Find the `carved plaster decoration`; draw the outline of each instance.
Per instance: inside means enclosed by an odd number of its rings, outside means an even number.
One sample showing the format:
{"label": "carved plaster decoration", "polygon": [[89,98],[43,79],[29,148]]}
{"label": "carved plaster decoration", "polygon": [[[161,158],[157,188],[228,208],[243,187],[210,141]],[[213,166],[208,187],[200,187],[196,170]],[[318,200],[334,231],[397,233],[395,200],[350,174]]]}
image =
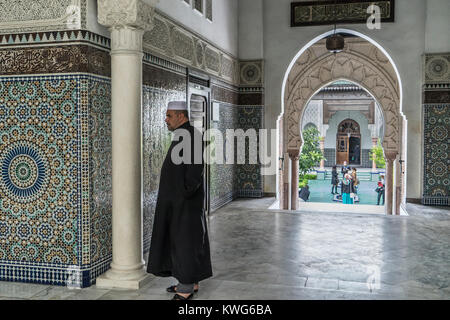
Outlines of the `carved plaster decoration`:
{"label": "carved plaster decoration", "polygon": [[144,51],[160,57],[164,59],[169,58],[180,64],[199,69],[207,73],[215,76],[229,83],[236,85],[239,80],[239,63],[238,59],[215,46],[195,33],[187,29],[163,14],[155,11],[154,22],[155,27],[151,31],[145,32],[143,45]]}
{"label": "carved plaster decoration", "polygon": [[373,99],[361,100],[356,99],[350,100],[343,100],[338,99],[334,100],[323,100],[324,106],[324,110],[323,123],[327,125],[330,119],[336,112],[341,111],[358,111],[362,113],[367,119],[369,124],[373,124],[375,120],[374,115],[374,103]]}
{"label": "carved plaster decoration", "polygon": [[228,79],[233,79],[234,73],[234,64],[233,60],[229,58],[222,53],[221,56],[221,68],[220,73],[221,77],[227,78]]}
{"label": "carved plaster decoration", "polygon": [[213,72],[219,74],[220,68],[220,55],[219,51],[214,50],[211,46],[207,46],[205,51],[205,55],[206,69],[208,69]]}
{"label": "carved plaster decoration", "polygon": [[142,0],[98,0],[98,22],[103,25],[112,28],[132,27],[137,29],[150,30],[153,28],[154,7]]}
{"label": "carved plaster decoration", "polygon": [[18,33],[38,31],[46,31],[82,29],[86,29],[87,13],[87,0],[39,0],[17,1],[12,5],[10,0],[0,0],[0,34]]}
{"label": "carved plaster decoration", "polygon": [[301,55],[291,70],[286,86],[285,104],[287,141],[285,149],[300,149],[302,142],[300,135],[300,129],[299,122],[307,103],[314,93],[322,87],[334,81],[342,79],[352,81],[360,85],[373,95],[379,103],[383,111],[385,122],[385,133],[383,142],[384,152],[398,153],[401,145],[402,121],[399,108],[399,88],[394,69],[387,58],[374,46],[369,42],[358,39],[347,39],[345,49],[339,54],[330,54],[326,49],[323,41],[318,42]]}
{"label": "carved plaster decoration", "polygon": [[174,28],[172,35],[172,40],[176,45],[173,46],[174,53],[176,57],[186,63],[191,63],[195,60],[194,57],[194,44],[192,36],[186,33],[182,30],[178,28]]}
{"label": "carved plaster decoration", "polygon": [[[54,46],[48,46],[36,48],[29,47],[23,48],[9,48],[0,50],[0,74],[4,75],[27,74],[85,72],[109,77],[111,69],[109,55],[107,51],[101,50],[87,45],[71,46],[73,45],[61,46],[56,47]],[[32,57],[36,63],[30,62],[29,57]]]}
{"label": "carved plaster decoration", "polygon": [[167,24],[161,19],[157,15],[154,18],[154,27],[149,31],[144,34],[144,40],[143,38],[144,43],[151,43],[154,50],[161,54],[169,56],[174,54],[171,50],[172,46],[170,44],[170,39],[171,39],[169,35],[170,31],[169,25]]}
{"label": "carved plaster decoration", "polygon": [[204,67],[205,55],[205,48],[206,44],[205,44],[201,41],[197,39],[195,39],[195,56],[194,65],[201,69],[205,68]]}
{"label": "carved plaster decoration", "polygon": [[153,21],[154,13],[154,8],[150,5],[142,0],[98,0],[98,22],[103,25],[109,27],[111,34],[111,53],[121,51],[132,51],[141,52],[143,47],[143,37],[144,31],[152,29],[154,25]]}

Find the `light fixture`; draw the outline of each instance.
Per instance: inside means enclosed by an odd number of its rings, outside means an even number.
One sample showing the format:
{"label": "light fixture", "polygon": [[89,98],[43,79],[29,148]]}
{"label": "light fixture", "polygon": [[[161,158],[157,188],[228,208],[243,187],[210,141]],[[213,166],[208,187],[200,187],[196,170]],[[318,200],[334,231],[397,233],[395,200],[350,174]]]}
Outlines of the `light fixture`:
{"label": "light fixture", "polygon": [[337,1],[335,0],[334,8],[333,12],[334,16],[334,34],[326,39],[326,46],[327,50],[335,54],[342,51],[344,48],[345,42],[343,36],[336,34],[336,9],[337,5],[336,3]]}

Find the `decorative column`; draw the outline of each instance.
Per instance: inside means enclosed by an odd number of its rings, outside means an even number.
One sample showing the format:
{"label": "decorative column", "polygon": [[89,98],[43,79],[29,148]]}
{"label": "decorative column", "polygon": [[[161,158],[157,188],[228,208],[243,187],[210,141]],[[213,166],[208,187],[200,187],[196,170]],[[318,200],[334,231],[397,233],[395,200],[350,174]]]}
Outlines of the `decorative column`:
{"label": "decorative column", "polygon": [[[319,142],[320,149],[322,153],[323,156],[324,154],[324,143],[325,137],[320,137]],[[323,171],[325,170],[324,165],[325,165],[325,161],[323,158],[320,162],[320,169],[318,170]]]}
{"label": "decorative column", "polygon": [[141,197],[141,111],[142,89],[142,60],[143,56],[142,45],[144,31],[151,29],[153,24],[154,8],[141,0],[98,0],[98,19],[99,23],[108,27],[111,33],[111,65],[112,119],[112,257],[111,269],[96,279],[97,287],[138,289],[151,278],[146,272],[142,252],[142,220]]}
{"label": "decorative column", "polygon": [[391,153],[387,152],[385,152],[386,160],[386,166],[385,187],[385,198],[386,212],[389,216],[393,214],[393,197],[394,193],[393,184],[393,165],[397,154],[392,152]]}
{"label": "decorative column", "polygon": [[290,150],[288,151],[289,155],[289,159],[291,160],[291,210],[296,210],[298,209],[298,205],[299,199],[298,194],[299,186],[298,188],[299,182],[299,150]]}
{"label": "decorative column", "polygon": [[402,166],[400,162],[401,161],[395,161],[395,211],[395,215],[400,215],[401,195],[401,184],[402,184],[401,180],[402,176]]}
{"label": "decorative column", "polygon": [[[374,149],[377,145],[378,139],[377,137],[372,137],[372,146]],[[373,159],[372,162],[372,170],[374,173],[377,169],[375,159]]]}
{"label": "decorative column", "polygon": [[287,170],[286,167],[287,159],[286,155],[283,150],[284,150],[284,142],[283,119],[281,115],[280,118],[277,120],[279,136],[278,155],[279,153],[278,166],[279,164],[278,171],[278,191],[279,209],[288,210],[288,203],[285,199],[288,198],[287,188],[285,187],[286,183],[288,185],[285,175]]}

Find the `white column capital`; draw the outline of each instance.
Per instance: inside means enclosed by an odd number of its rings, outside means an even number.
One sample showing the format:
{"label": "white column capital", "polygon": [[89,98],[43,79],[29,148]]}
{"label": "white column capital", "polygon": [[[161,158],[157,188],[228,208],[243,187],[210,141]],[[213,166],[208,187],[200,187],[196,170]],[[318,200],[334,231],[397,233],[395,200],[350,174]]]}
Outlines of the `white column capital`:
{"label": "white column capital", "polygon": [[155,4],[160,0],[98,0],[98,22],[103,25],[111,29],[132,28],[147,31],[152,29],[154,24]]}

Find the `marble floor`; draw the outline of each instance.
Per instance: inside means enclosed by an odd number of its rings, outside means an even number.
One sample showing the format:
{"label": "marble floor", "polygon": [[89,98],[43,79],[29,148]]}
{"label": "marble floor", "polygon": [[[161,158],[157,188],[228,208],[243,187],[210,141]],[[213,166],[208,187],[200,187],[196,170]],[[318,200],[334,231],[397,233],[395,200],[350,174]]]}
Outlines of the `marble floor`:
{"label": "marble floor", "polygon": [[[210,242],[214,276],[200,283],[200,289],[194,298],[198,300],[226,300],[243,299],[256,300],[281,299],[286,300],[361,299],[450,299],[450,212],[448,208],[434,208],[411,204],[407,205],[408,216],[389,216],[374,214],[309,212],[305,211],[293,212],[267,209],[274,203],[274,198],[257,199],[239,199],[214,212],[209,219]],[[165,288],[176,281],[171,278],[152,277],[151,281],[139,290],[99,289],[95,285],[82,289],[22,283],[0,282],[0,299],[24,299],[43,300],[66,299],[74,300],[155,299],[169,300],[172,295],[165,292]]]}
{"label": "marble floor", "polygon": [[[337,213],[357,213],[376,214],[385,215],[385,207],[382,205],[355,204],[331,203],[309,202],[299,201],[299,203],[297,211],[316,212],[329,212],[331,211]],[[275,201],[268,209],[279,209],[279,201]]]}

